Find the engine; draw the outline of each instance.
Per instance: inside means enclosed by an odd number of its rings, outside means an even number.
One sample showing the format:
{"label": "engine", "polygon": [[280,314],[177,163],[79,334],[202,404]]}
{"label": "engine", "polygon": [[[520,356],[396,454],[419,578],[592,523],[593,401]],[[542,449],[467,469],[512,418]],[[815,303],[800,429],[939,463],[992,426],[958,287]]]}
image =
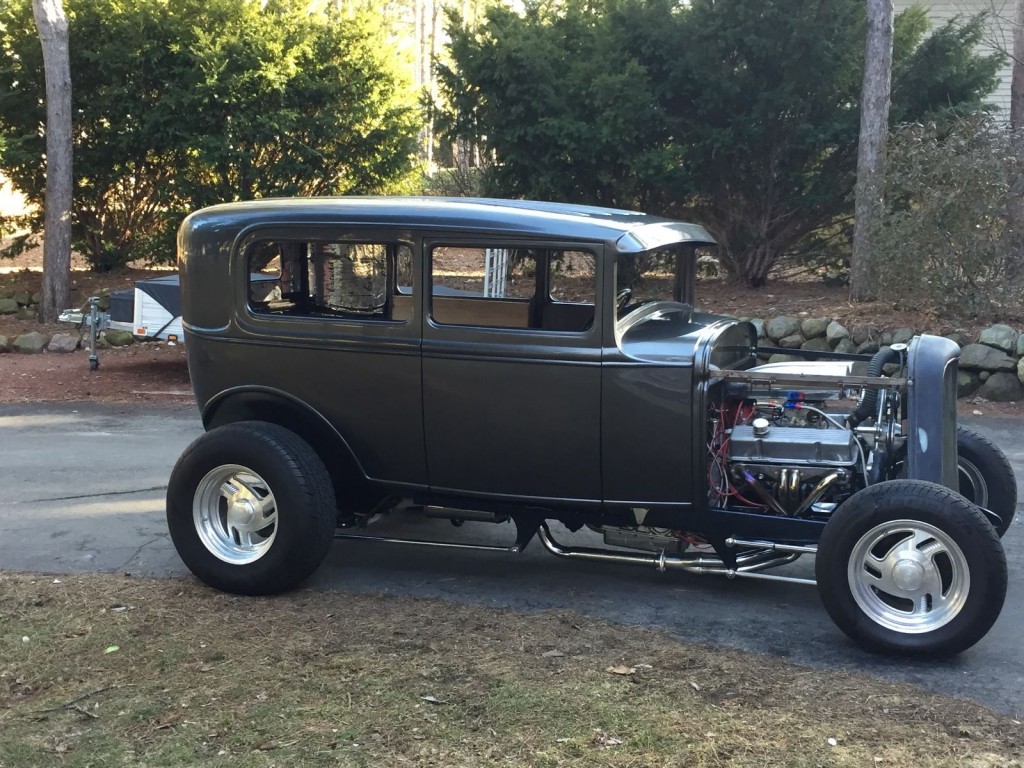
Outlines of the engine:
{"label": "engine", "polygon": [[787,516],[827,515],[842,500],[866,484],[867,459],[876,441],[872,436],[850,427],[846,414],[834,412],[847,393],[840,387],[831,390],[794,392],[762,391],[746,384],[727,392],[713,412],[710,424],[709,459],[709,500],[712,506],[751,509]]}

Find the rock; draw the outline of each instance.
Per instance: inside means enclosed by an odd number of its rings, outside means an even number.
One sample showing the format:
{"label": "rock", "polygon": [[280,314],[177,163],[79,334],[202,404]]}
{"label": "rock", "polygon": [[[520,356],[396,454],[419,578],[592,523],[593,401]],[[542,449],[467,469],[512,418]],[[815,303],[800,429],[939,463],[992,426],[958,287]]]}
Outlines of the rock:
{"label": "rock", "polygon": [[867,341],[871,338],[871,332],[869,327],[865,326],[854,326],[851,336],[854,343],[859,346]]}
{"label": "rock", "polygon": [[20,321],[33,321],[37,320],[37,312],[36,312],[28,307],[19,307],[15,317]]}
{"label": "rock", "polygon": [[11,345],[10,341],[6,335],[0,335],[0,353],[7,353],[11,351]]}
{"label": "rock", "polygon": [[775,344],[768,339],[760,339],[757,344],[759,356],[763,358],[766,358],[771,354],[763,350],[775,347]]}
{"label": "rock", "polygon": [[858,349],[858,345],[850,338],[841,338],[836,345],[835,351],[840,353],[849,354],[856,353]]}
{"label": "rock", "polygon": [[[1018,361],[1017,367],[1017,371],[1018,377],[1024,383],[1024,359]],[[0,344],[0,351],[2,351],[2,344]],[[4,337],[0,336],[0,340],[4,339]]]}
{"label": "rock", "polygon": [[2,298],[0,301],[0,315],[9,315],[14,314],[18,311],[19,305],[13,298]]}
{"label": "rock", "polygon": [[825,338],[818,337],[816,338],[810,339],[803,343],[800,348],[806,350],[827,352],[831,351],[831,346]]}
{"label": "rock", "polygon": [[1016,361],[1007,355],[992,347],[980,344],[970,344],[962,348],[959,363],[960,368],[972,370],[1007,371],[1012,371],[1016,369]]}
{"label": "rock", "polygon": [[771,355],[768,361],[770,363],[791,362],[802,361],[804,358],[797,356],[779,353]]}
{"label": "rock", "polygon": [[109,289],[102,289],[98,296],[97,306],[101,312],[108,312],[110,309],[110,293]]}
{"label": "rock", "polygon": [[31,300],[30,295],[26,292],[18,292],[13,295],[13,300],[17,302],[21,306],[26,306],[30,304]]}
{"label": "rock", "polygon": [[841,340],[849,338],[850,334],[847,328],[837,321],[833,321],[826,327],[826,337],[830,344],[835,345]]}
{"label": "rock", "polygon": [[902,366],[898,363],[885,363],[883,367],[882,371],[884,375],[890,377],[896,375],[900,370]]}
{"label": "rock", "polygon": [[34,292],[31,297],[31,304],[37,305],[41,302],[42,296],[42,292]]}
{"label": "rock", "polygon": [[752,319],[749,321],[753,325],[757,334],[757,338],[761,339],[766,337],[766,328],[765,321],[761,319]]}
{"label": "rock", "polygon": [[892,333],[892,337],[891,344],[895,344],[899,343],[906,344],[915,336],[914,330],[910,328],[897,328]]}
{"label": "rock", "polygon": [[879,351],[880,346],[878,341],[869,339],[858,346],[856,350],[857,354],[870,354],[872,355]]}
{"label": "rock", "polygon": [[134,336],[130,333],[122,331],[108,330],[104,333],[104,337],[109,345],[113,347],[117,347],[126,346],[132,344],[135,340]]}
{"label": "rock", "polygon": [[986,382],[992,374],[990,371],[981,371],[979,374],[979,378],[981,382]]}
{"label": "rock", "polygon": [[1017,347],[1018,335],[1016,331],[1009,326],[1002,324],[996,324],[982,330],[977,343],[989,346],[1007,353],[1015,352]]}
{"label": "rock", "polygon": [[977,374],[959,370],[957,380],[957,394],[958,398],[966,397],[974,393],[980,387],[982,383],[980,378]]}
{"label": "rock", "polygon": [[53,336],[46,348],[48,352],[61,353],[67,353],[74,352],[77,347],[79,341],[78,336],[66,333],[58,333]]}
{"label": "rock", "polygon": [[805,340],[801,334],[797,333],[780,339],[779,338],[778,345],[783,348],[800,348]]}
{"label": "rock", "polygon": [[995,402],[1010,402],[1024,399],[1024,385],[1015,373],[995,372],[986,380],[978,391],[979,396]]}
{"label": "rock", "polygon": [[962,347],[969,343],[969,338],[966,334],[959,332],[951,332],[943,336],[955,343],[959,346]]}
{"label": "rock", "polygon": [[13,290],[0,288],[0,299],[8,299],[13,297]]}
{"label": "rock", "polygon": [[799,331],[800,325],[797,319],[789,316],[778,316],[768,321],[766,328],[767,337],[777,341],[795,334]]}
{"label": "rock", "polygon": [[890,346],[893,342],[893,335],[891,331],[886,331],[881,334],[879,341],[879,346]]}
{"label": "rock", "polygon": [[825,336],[827,328],[832,318],[807,318],[801,324],[800,329],[805,338],[812,339]]}
{"label": "rock", "polygon": [[31,332],[17,336],[13,343],[13,347],[14,351],[22,353],[33,354],[42,353],[48,341],[48,337],[38,332]]}

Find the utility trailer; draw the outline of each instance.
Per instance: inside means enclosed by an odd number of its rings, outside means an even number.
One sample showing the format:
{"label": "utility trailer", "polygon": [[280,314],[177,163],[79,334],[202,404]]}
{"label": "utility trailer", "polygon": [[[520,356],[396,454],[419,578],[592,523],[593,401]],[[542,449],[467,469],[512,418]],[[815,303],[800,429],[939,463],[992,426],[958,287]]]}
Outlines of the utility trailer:
{"label": "utility trailer", "polygon": [[81,309],[66,309],[59,317],[60,321],[76,325],[83,334],[89,329],[91,354],[89,359],[90,369],[95,371],[99,366],[96,345],[96,337],[101,331],[109,329],[127,332],[143,340],[164,340],[173,342],[183,340],[179,275],[174,274],[135,282],[134,288],[111,292],[108,312],[99,310],[99,297],[91,297]]}

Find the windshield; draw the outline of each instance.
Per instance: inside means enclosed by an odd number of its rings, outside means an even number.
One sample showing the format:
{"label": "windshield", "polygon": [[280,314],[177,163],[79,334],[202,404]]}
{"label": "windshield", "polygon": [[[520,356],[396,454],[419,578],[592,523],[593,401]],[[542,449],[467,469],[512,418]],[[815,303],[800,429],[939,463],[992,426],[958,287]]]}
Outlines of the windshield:
{"label": "windshield", "polygon": [[618,254],[616,268],[616,287],[617,321],[640,306],[654,302],[675,302],[693,306],[696,248],[689,244],[676,244],[666,248],[638,253]]}

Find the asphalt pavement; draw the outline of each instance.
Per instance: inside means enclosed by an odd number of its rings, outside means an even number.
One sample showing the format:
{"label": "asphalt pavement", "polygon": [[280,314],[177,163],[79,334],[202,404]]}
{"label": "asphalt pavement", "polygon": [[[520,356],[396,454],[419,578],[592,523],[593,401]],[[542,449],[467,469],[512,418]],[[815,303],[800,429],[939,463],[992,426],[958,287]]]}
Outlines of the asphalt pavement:
{"label": "asphalt pavement", "polygon": [[[520,555],[340,541],[312,580],[312,587],[362,593],[424,596],[524,611],[568,610],[621,623],[662,629],[686,642],[758,652],[810,667],[858,671],[977,701],[1019,718],[1024,712],[1024,608],[1024,516],[1020,511],[1004,541],[1010,567],[1010,588],[1000,620],[980,643],[955,659],[943,661],[896,660],[867,655],[832,624],[812,586],[659,572],[645,568],[562,560],[550,555],[535,541]],[[164,495],[169,471],[184,447],[202,431],[193,406],[53,405],[0,405],[0,570],[58,573],[107,572],[152,576],[188,575],[169,540],[164,519]],[[457,529],[445,522],[398,515],[373,534],[512,543],[513,527],[468,523]],[[968,422],[1006,450],[1020,481],[1024,478],[1024,434],[1015,421],[978,418]],[[811,575],[813,562],[808,557],[787,568],[791,575]]]}

